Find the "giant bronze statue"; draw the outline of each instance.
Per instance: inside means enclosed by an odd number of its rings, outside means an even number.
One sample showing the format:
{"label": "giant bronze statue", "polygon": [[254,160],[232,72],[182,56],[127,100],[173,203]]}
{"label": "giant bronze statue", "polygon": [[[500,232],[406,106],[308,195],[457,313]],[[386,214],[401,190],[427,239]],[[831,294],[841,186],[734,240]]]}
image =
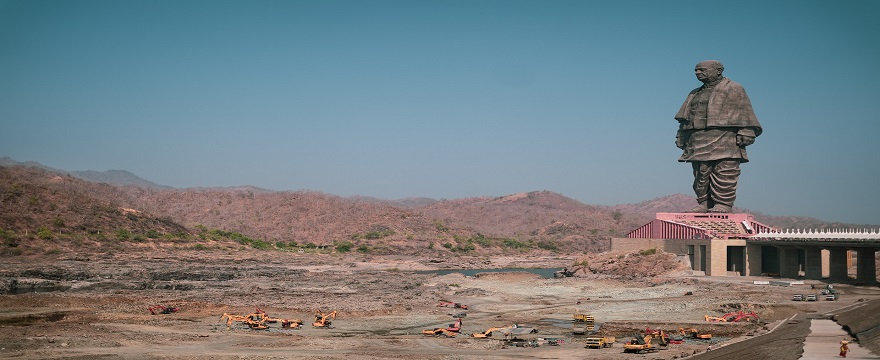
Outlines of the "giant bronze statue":
{"label": "giant bronze statue", "polygon": [[736,197],[737,184],[740,173],[740,163],[748,162],[746,147],[754,143],[756,137],[761,134],[762,128],[755,115],[749,99],[741,85],[723,76],[724,67],[719,61],[709,60],[698,63],[695,68],[695,75],[704,85],[691,91],[675,118],[680,123],[676,138],[676,146],[684,151],[678,161],[692,163],[694,178],[693,187],[699,204],[688,212],[729,213]]}

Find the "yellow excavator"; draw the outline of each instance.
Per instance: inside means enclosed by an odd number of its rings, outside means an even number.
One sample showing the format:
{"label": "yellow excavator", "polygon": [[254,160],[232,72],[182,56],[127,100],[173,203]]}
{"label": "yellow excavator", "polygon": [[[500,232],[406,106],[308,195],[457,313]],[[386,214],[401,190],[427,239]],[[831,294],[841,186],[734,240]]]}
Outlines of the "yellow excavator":
{"label": "yellow excavator", "polygon": [[228,331],[230,329],[233,322],[240,322],[245,324],[251,329],[260,330],[264,330],[269,328],[265,324],[265,320],[264,315],[266,314],[253,313],[246,316],[224,313],[220,318],[220,320],[226,319],[227,327]]}
{"label": "yellow excavator", "polygon": [[654,346],[651,342],[653,335],[648,334],[641,338],[637,336],[633,337],[632,340],[624,344],[624,353],[640,353],[653,352],[658,351],[658,348]]}
{"label": "yellow excavator", "polygon": [[426,335],[443,335],[447,337],[455,337],[457,333],[460,333],[462,324],[462,318],[456,318],[456,322],[451,324],[446,328],[437,328],[422,330],[422,333]]}
{"label": "yellow excavator", "polygon": [[265,311],[259,308],[256,308],[256,312],[253,314],[247,315],[255,320],[262,322],[269,323],[281,323],[282,328],[286,329],[291,328],[298,329],[303,324],[303,320],[299,319],[287,319],[270,317]]}
{"label": "yellow excavator", "polygon": [[457,333],[449,330],[446,328],[433,328],[435,329],[430,329],[422,330],[423,335],[432,335],[450,337],[456,337]]}
{"label": "yellow excavator", "polygon": [[333,311],[329,313],[324,313],[319,309],[315,311],[315,320],[312,325],[315,327],[324,328],[330,327],[331,323],[332,323],[330,319],[335,319],[337,312]]}
{"label": "yellow excavator", "polygon": [[504,330],[508,328],[509,327],[493,327],[481,333],[473,333],[472,332],[471,337],[478,338],[487,338],[492,337],[492,332],[497,331]]}
{"label": "yellow excavator", "polygon": [[679,333],[683,336],[688,336],[692,337],[696,339],[700,339],[707,340],[712,339],[712,333],[701,332],[694,328],[684,329],[686,328],[679,328]]}

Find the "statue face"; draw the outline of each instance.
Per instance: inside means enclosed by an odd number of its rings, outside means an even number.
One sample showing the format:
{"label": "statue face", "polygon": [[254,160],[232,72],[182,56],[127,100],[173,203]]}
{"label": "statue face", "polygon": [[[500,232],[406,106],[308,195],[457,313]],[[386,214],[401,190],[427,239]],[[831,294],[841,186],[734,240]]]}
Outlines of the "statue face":
{"label": "statue face", "polygon": [[695,74],[698,80],[704,83],[710,83],[720,79],[722,76],[722,70],[716,67],[713,63],[702,62],[697,64],[695,68]]}

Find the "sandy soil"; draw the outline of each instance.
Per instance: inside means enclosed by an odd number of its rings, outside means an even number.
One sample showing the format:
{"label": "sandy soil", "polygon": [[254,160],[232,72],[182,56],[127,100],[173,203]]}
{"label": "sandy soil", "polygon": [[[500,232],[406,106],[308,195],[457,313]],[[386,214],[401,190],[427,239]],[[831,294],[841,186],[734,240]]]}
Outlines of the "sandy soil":
{"label": "sandy soil", "polygon": [[[694,278],[682,272],[630,282],[595,276],[548,279],[529,273],[481,273],[476,276],[419,274],[412,271],[444,268],[559,267],[570,264],[573,259],[516,257],[425,259],[246,252],[215,254],[195,251],[145,255],[79,256],[48,262],[44,259],[10,258],[0,264],[0,288],[19,293],[0,296],[0,357],[18,359],[417,359],[508,359],[512,357],[562,359],[676,359],[701,354],[693,359],[761,358],[756,349],[769,345],[778,359],[799,359],[803,339],[805,318],[880,297],[879,289],[838,285],[843,294],[839,301],[791,302],[793,293],[812,293],[809,283],[789,287],[754,285],[751,278]],[[683,326],[713,333],[712,341],[689,339],[653,353],[637,355],[623,353],[623,342],[647,327],[675,332]],[[468,334],[515,324],[538,329],[535,339],[558,338],[565,342],[554,347],[541,340],[536,348],[508,346],[499,338],[475,339]],[[265,330],[252,330],[237,322],[228,329],[219,319],[223,313],[250,314],[260,307],[273,317],[305,320],[301,329],[284,329],[277,323]],[[603,334],[619,338],[611,349],[584,349],[582,336],[571,335],[573,313],[593,314]],[[719,316],[739,309],[756,312],[762,321],[750,323],[706,323],[704,315]],[[454,321],[452,314],[465,314],[461,334],[453,338],[422,335],[421,330],[447,326]],[[311,327],[315,310],[339,313],[329,329]],[[179,307],[179,312],[151,315],[147,308],[154,305]],[[437,306],[441,299],[468,305],[468,310]],[[751,357],[723,356],[726,351]],[[703,353],[712,344],[718,351]],[[758,341],[761,345],[742,345]]]}

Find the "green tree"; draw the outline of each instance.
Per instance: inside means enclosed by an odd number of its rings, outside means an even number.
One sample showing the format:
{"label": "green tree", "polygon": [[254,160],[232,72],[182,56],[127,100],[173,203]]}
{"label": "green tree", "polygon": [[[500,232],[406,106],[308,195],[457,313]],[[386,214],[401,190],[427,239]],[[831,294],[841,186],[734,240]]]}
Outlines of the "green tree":
{"label": "green tree", "polygon": [[335,245],[336,250],[341,253],[346,253],[350,251],[354,245],[354,244],[348,241],[346,241]]}
{"label": "green tree", "polygon": [[46,240],[52,239],[54,236],[51,230],[45,227],[39,227],[37,230],[37,234],[38,238]]}
{"label": "green tree", "polygon": [[116,238],[119,240],[123,241],[128,240],[131,238],[131,234],[129,230],[125,229],[118,229],[116,233]]}

